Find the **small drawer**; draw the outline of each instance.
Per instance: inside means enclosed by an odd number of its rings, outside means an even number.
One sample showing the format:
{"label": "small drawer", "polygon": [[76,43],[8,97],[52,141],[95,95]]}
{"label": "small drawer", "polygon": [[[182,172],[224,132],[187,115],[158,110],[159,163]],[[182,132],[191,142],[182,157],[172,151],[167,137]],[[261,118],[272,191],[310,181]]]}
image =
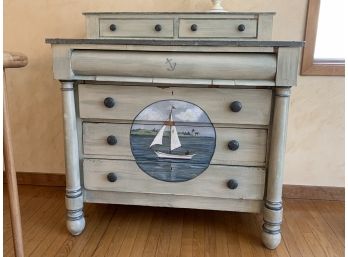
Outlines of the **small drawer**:
{"label": "small drawer", "polygon": [[[211,164],[237,165],[258,166],[264,166],[265,162],[267,135],[267,130],[261,129],[222,128],[215,128],[215,139],[211,139],[216,142],[216,145],[211,147],[211,152],[214,154],[211,160]],[[99,157],[114,159],[134,159],[131,148],[131,141],[130,137],[132,124],[86,123],[83,123],[83,151],[85,155],[96,155]],[[209,151],[198,145],[203,140],[211,140],[204,137],[194,136],[191,137],[178,135],[181,141],[182,147],[189,150],[193,154],[197,156],[193,158],[193,162],[205,159],[203,156]],[[146,135],[145,138],[134,137],[133,142],[137,140],[146,140],[150,142],[144,151],[150,151],[150,144],[156,133],[152,135]],[[192,131],[192,126],[176,126],[178,131]],[[154,153],[152,154],[147,154],[149,161],[158,161]],[[155,124],[153,125],[142,125],[150,131]],[[207,128],[194,128],[198,132]]]}
{"label": "small drawer", "polygon": [[257,19],[193,19],[180,19],[179,32],[179,38],[257,38]]}
{"label": "small drawer", "polygon": [[176,100],[185,101],[196,105],[206,112],[212,123],[217,124],[244,124],[269,125],[272,94],[272,91],[268,89],[230,89],[208,88],[187,88],[179,87],[165,88],[133,86],[97,85],[81,84],[78,86],[80,118],[85,118],[106,119],[132,121],[143,109],[152,104],[159,101],[170,100]]}
{"label": "small drawer", "polygon": [[99,23],[100,37],[115,38],[169,38],[173,37],[173,19],[100,19]]}
{"label": "small drawer", "polygon": [[[143,172],[134,161],[85,159],[83,163],[84,183],[84,187],[89,190],[94,190],[124,192],[147,193],[170,195],[180,195],[210,197],[237,199],[243,199],[262,200],[264,195],[265,175],[265,170],[260,168],[239,167],[212,165],[201,174],[195,178],[184,182],[167,182],[155,179]],[[234,182],[229,186],[229,181]]]}

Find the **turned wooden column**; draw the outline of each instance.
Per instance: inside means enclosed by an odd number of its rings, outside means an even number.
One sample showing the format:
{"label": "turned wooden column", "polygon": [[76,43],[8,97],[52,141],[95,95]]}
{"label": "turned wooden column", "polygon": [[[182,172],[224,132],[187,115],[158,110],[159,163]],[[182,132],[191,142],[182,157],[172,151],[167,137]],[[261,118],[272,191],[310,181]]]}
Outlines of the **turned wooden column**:
{"label": "turned wooden column", "polygon": [[10,119],[8,105],[7,89],[6,84],[5,73],[5,69],[10,68],[18,68],[26,66],[28,62],[28,60],[26,56],[20,53],[4,52],[3,60],[4,76],[3,80],[4,82],[4,100],[3,104],[4,112],[4,124],[3,131],[4,143],[3,147],[4,151],[4,155],[6,179],[8,189],[10,209],[13,237],[15,252],[16,257],[24,257],[23,240],[21,221],[21,217],[18,193],[17,181],[14,161],[13,154],[13,149],[11,132]]}
{"label": "turned wooden column", "polygon": [[76,115],[74,97],[73,81],[61,81],[62,85],[62,91],[64,115],[65,141],[65,153],[66,175],[66,195],[65,199],[67,211],[67,227],[72,235],[79,235],[83,230],[85,226],[85,221],[83,211],[83,198],[80,179],[79,154],[78,147],[78,139],[76,123]]}
{"label": "turned wooden column", "polygon": [[268,168],[267,185],[267,189],[263,213],[264,220],[262,236],[262,240],[265,246],[270,249],[275,249],[281,241],[281,228],[283,208],[282,205],[282,193],[283,177],[284,161],[286,146],[287,123],[289,104],[290,92],[290,88],[276,88],[274,91],[274,109],[271,136],[270,155]]}

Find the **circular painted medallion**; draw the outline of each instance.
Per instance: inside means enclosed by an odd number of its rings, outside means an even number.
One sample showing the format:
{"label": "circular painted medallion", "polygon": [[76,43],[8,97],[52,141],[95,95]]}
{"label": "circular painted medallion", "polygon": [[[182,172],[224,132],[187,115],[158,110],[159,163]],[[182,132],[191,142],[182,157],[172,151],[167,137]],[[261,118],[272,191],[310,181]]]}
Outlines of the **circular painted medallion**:
{"label": "circular painted medallion", "polygon": [[205,170],[209,165],[215,150],[216,140],[215,129],[208,116],[199,106],[185,101],[177,100],[163,100],[152,104],[143,109],[136,117],[133,122],[130,133],[130,141],[132,152],[138,166],[146,173],[152,177],[163,181],[172,182],[180,182],[189,180],[195,178]]}

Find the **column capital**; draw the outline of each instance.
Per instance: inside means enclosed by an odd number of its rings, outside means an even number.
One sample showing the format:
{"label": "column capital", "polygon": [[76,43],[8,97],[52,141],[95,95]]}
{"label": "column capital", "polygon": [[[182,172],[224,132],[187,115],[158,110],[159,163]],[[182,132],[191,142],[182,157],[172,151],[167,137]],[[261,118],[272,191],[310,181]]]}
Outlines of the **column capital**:
{"label": "column capital", "polygon": [[291,93],[291,88],[289,87],[276,87],[275,90],[275,94],[273,94],[277,97],[290,97]]}

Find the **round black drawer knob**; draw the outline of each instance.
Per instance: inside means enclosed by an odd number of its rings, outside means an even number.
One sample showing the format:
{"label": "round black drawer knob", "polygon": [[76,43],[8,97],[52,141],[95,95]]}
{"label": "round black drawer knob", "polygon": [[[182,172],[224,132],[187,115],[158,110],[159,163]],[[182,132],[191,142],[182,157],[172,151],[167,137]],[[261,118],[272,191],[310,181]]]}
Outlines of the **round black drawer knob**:
{"label": "round black drawer knob", "polygon": [[115,106],[115,102],[113,98],[112,97],[108,97],[104,99],[104,105],[108,108],[113,108]]}
{"label": "round black drawer knob", "polygon": [[239,142],[235,140],[231,140],[228,144],[228,148],[232,151],[236,151],[239,147]]}
{"label": "round black drawer knob", "polygon": [[238,186],[238,182],[236,180],[232,179],[227,182],[227,187],[233,190],[237,188]]}
{"label": "round black drawer knob", "polygon": [[198,30],[198,26],[196,24],[192,24],[191,27],[191,31],[197,31]]}
{"label": "round black drawer knob", "polygon": [[245,31],[245,25],[244,24],[240,24],[238,27],[238,31],[242,32]]}
{"label": "round black drawer knob", "polygon": [[232,112],[238,112],[242,109],[242,105],[241,102],[237,101],[233,101],[230,105],[230,108]]}
{"label": "round black drawer knob", "polygon": [[115,24],[111,24],[109,27],[110,31],[116,31],[116,25]]}
{"label": "round black drawer knob", "polygon": [[162,30],[162,26],[160,24],[156,24],[158,25],[155,25],[155,31],[160,32]]}
{"label": "round black drawer knob", "polygon": [[115,173],[111,172],[112,173],[108,173],[107,176],[107,180],[110,182],[115,182],[117,179],[117,177]]}
{"label": "round black drawer knob", "polygon": [[107,137],[107,143],[110,145],[116,145],[117,144],[117,140],[115,136],[113,135],[111,135]]}

